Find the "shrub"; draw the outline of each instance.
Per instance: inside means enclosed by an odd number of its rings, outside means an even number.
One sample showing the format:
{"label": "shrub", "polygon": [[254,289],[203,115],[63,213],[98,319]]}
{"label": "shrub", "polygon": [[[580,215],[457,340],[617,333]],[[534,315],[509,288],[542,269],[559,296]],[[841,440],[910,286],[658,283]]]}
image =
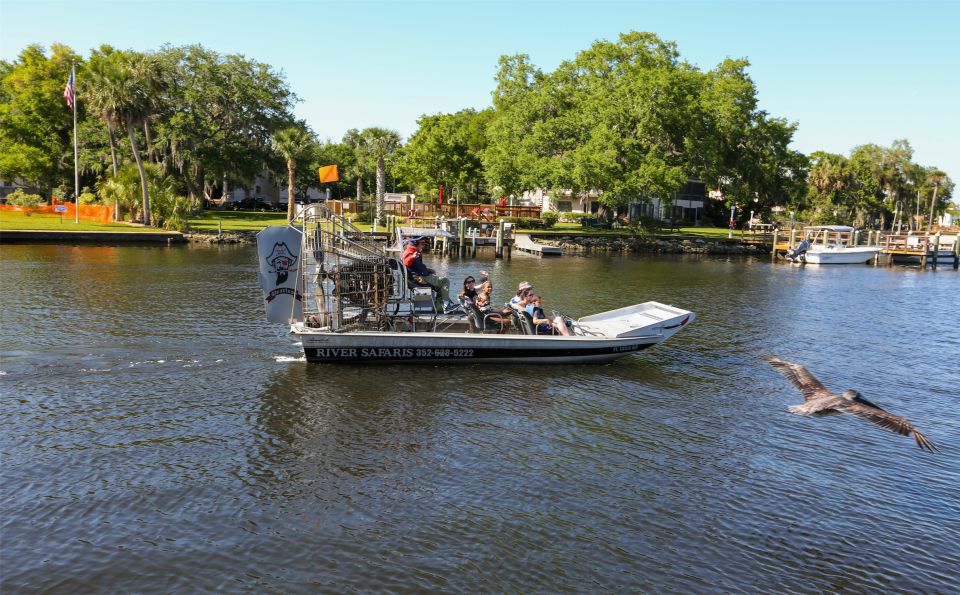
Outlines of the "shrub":
{"label": "shrub", "polygon": [[561,212],[559,215],[559,221],[567,223],[580,223],[584,217],[591,217],[590,213],[576,212]]}
{"label": "shrub", "polygon": [[18,188],[7,196],[7,204],[20,206],[31,207],[39,206],[45,204],[46,202],[39,194],[28,194],[22,191],[24,190]]}
{"label": "shrub", "polygon": [[544,227],[544,223],[540,218],[530,217],[504,217],[503,219],[505,222],[513,224],[515,227],[527,229],[540,229]]}
{"label": "shrub", "polygon": [[542,212],[540,218],[544,227],[547,228],[553,227],[559,219],[559,214],[555,212]]}
{"label": "shrub", "polygon": [[371,223],[375,217],[375,212],[368,210],[366,211],[361,211],[358,213],[353,214],[353,221],[363,223]]}
{"label": "shrub", "polygon": [[99,205],[103,203],[98,196],[92,192],[89,188],[85,187],[81,193],[79,197],[79,203],[85,205]]}

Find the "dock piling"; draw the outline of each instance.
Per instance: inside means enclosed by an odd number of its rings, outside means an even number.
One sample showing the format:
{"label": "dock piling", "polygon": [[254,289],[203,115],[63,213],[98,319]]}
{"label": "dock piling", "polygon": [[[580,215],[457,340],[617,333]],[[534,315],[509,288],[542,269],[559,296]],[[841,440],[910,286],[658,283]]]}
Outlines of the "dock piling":
{"label": "dock piling", "polygon": [[932,266],[935,270],[938,265],[938,260],[941,234],[938,231],[934,236],[933,250],[932,257]]}
{"label": "dock piling", "polygon": [[501,259],[503,258],[504,237],[505,221],[501,218],[498,222],[496,245],[495,257]]}
{"label": "dock piling", "polygon": [[953,253],[953,269],[956,270],[960,267],[960,234],[954,238]]}

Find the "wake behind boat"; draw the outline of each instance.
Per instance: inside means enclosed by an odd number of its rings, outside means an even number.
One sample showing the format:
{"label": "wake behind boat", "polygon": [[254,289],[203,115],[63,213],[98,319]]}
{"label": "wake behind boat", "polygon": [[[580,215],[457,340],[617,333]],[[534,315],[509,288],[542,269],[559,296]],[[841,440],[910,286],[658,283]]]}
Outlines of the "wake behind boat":
{"label": "wake behind boat", "polygon": [[291,333],[300,339],[308,362],[440,362],[463,361],[507,363],[601,363],[644,350],[669,338],[695,319],[695,313],[656,302],[642,303],[569,321],[571,337],[539,334],[529,317],[518,311],[511,315],[512,323],[504,330],[468,304],[459,314],[437,313],[432,289],[412,283],[401,260],[391,256],[392,252],[322,205],[310,205],[298,218],[299,225],[267,227],[257,235],[260,277],[268,320],[291,324]]}

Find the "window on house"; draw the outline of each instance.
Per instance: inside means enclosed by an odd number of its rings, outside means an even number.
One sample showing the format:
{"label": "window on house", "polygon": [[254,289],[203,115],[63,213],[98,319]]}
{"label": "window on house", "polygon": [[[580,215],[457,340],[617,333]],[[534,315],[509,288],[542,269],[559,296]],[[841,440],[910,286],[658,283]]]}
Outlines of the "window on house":
{"label": "window on house", "polygon": [[562,200],[557,202],[557,210],[560,212],[568,212],[572,211],[572,201],[566,200]]}

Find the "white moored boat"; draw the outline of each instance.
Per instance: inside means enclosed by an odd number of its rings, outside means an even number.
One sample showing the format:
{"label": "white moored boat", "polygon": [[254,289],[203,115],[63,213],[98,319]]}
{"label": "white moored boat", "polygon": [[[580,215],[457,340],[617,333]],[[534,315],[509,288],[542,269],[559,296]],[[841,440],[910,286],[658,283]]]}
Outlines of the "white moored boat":
{"label": "white moored boat", "polygon": [[646,302],[569,321],[570,337],[538,334],[528,318],[517,312],[505,332],[468,307],[468,313],[448,314],[435,312],[434,298],[429,287],[410,286],[404,265],[379,243],[322,206],[314,205],[302,211],[297,226],[270,226],[258,234],[260,277],[268,320],[290,324],[292,334],[300,339],[306,359],[311,362],[445,362],[462,361],[512,363],[588,363],[605,362],[646,349],[671,337],[695,319],[695,313],[656,302]]}
{"label": "white moored boat", "polygon": [[[849,242],[855,228],[847,226],[831,225],[804,227],[804,232],[806,248],[801,250],[795,249],[787,253],[786,258],[795,262],[817,264],[860,264],[868,262],[882,249],[878,246],[852,246]],[[847,234],[847,240],[845,243],[843,234]]]}

